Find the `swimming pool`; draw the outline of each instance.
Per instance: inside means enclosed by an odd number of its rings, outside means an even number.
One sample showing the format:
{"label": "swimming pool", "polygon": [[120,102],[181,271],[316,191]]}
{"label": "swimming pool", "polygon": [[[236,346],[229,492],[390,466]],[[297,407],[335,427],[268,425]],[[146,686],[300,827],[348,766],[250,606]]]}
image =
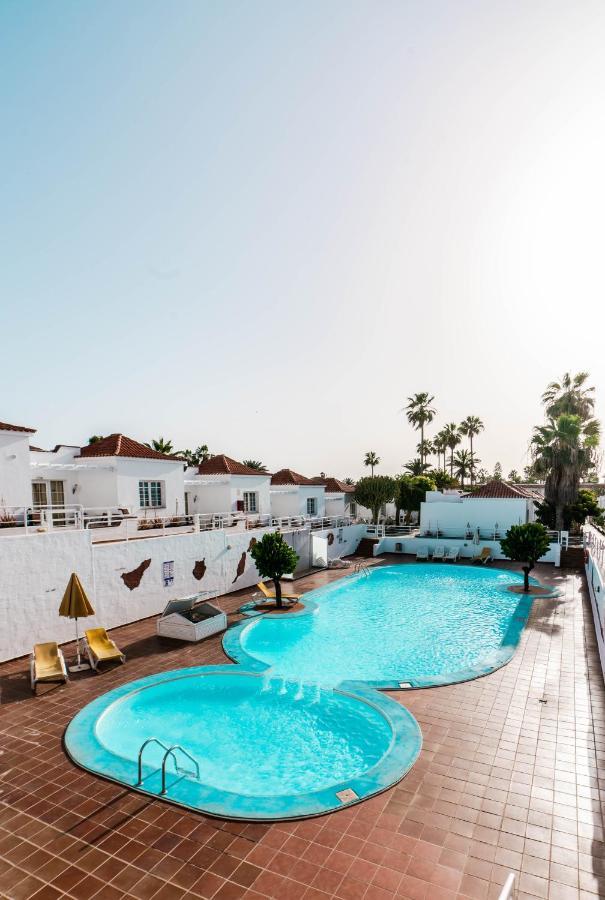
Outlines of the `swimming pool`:
{"label": "swimming pool", "polygon": [[332,685],[351,679],[378,688],[423,687],[467,680],[487,673],[507,663],[513,655],[530,612],[533,598],[508,592],[508,585],[521,583],[522,576],[509,570],[434,563],[377,567],[365,574],[350,576],[305,595],[306,611],[294,615],[262,616],[246,622],[224,634],[223,645],[230,658],[258,671],[268,669],[287,678]]}
{"label": "swimming pool", "polygon": [[[413,716],[394,701],[360,685],[343,685],[338,691],[245,672],[231,665],[180,669],[131,682],[97,698],[72,719],[64,737],[69,757],[85,768],[142,791],[212,815],[261,820],[300,817],[327,812],[375,794],[400,780],[414,763],[421,746],[420,730]],[[152,737],[142,753],[142,780],[139,784],[138,759],[142,745]],[[162,762],[166,756],[166,793],[162,794]]]}

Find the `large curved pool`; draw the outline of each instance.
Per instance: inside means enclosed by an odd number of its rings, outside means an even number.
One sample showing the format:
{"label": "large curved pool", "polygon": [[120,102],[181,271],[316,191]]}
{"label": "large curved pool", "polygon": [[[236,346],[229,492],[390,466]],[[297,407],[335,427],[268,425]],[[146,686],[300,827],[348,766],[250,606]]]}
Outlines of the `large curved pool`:
{"label": "large curved pool", "polygon": [[[155,796],[162,793],[161,765],[166,756],[165,799],[214,815],[263,820],[307,816],[329,811],[372,795],[401,780],[415,760],[421,747],[420,731],[414,718],[395,701],[360,686],[331,690],[245,672],[232,665],[175,670],[132,682],[99,697],[77,714],[66,729],[65,744],[70,757],[85,768]],[[141,783],[138,776],[138,755],[148,738],[155,739],[143,749]]]}
{"label": "large curved pool", "polygon": [[345,577],[331,585],[305,595],[306,610],[300,614],[257,617],[226,633],[223,642],[226,652],[237,661],[257,670],[269,669],[276,676],[313,684],[335,685],[345,680],[357,680],[378,688],[419,687],[463,681],[487,673],[510,661],[531,610],[531,597],[510,593],[507,586],[522,583],[522,576],[506,570],[433,562],[377,567],[364,574]]}

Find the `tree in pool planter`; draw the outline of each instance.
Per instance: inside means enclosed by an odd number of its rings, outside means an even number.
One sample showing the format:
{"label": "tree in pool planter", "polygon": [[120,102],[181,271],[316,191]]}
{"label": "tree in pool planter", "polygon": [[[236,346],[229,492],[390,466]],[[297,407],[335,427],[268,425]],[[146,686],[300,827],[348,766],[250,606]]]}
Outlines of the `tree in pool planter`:
{"label": "tree in pool planter", "polygon": [[262,578],[271,578],[275,588],[276,607],[283,608],[280,579],[287,574],[293,574],[299,558],[295,551],[288,545],[280,533],[276,532],[267,534],[251,548],[250,553]]}
{"label": "tree in pool planter", "polygon": [[358,504],[371,510],[374,524],[378,523],[378,518],[381,507],[394,499],[396,488],[396,482],[394,478],[387,476],[376,476],[372,477],[364,477],[359,480],[355,488],[354,498]]}
{"label": "tree in pool planter", "polygon": [[522,568],[524,575],[524,592],[529,592],[529,573],[534,567],[536,562],[549,550],[550,544],[546,528],[541,523],[534,522],[525,524],[513,526],[508,530],[504,538],[500,541],[502,550],[507,557],[513,561],[523,563]]}

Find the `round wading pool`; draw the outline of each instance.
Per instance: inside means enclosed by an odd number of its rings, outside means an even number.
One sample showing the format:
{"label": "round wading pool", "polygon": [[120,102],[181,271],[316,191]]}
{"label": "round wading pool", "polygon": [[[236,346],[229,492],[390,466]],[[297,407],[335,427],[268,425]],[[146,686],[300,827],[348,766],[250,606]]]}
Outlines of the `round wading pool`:
{"label": "round wading pool", "polygon": [[533,597],[510,592],[509,585],[522,585],[522,575],[502,569],[434,562],[377,567],[364,574],[349,576],[303,596],[308,608],[303,612],[253,618],[226,632],[222,643],[228,655],[249,670],[271,670],[272,674],[336,686],[343,680],[361,681],[373,687],[387,689],[434,686],[472,679],[490,672],[508,662],[513,655],[530,612]]}
{"label": "round wading pool", "polygon": [[[228,665],[175,670],[127,684],[96,699],[75,716],[64,735],[67,752],[77,765],[152,795],[162,795],[166,799],[209,814],[234,818],[265,820],[302,817],[327,812],[368,797],[399,781],[414,763],[421,746],[420,730],[414,718],[395,701],[352,682],[334,690],[281,678],[273,679]],[[153,738],[143,749],[139,784],[138,760],[142,746]]]}

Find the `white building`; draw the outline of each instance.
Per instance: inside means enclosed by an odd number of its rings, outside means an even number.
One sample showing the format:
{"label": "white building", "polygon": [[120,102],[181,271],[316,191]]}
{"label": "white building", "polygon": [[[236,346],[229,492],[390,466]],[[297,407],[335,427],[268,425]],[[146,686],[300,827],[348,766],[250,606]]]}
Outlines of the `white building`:
{"label": "white building", "polygon": [[458,492],[441,493],[437,491],[427,492],[426,497],[420,508],[420,534],[449,537],[474,537],[478,528],[481,537],[493,537],[496,533],[503,536],[512,525],[524,524],[534,520],[536,496],[521,486],[499,481],[492,481],[477,489],[473,494],[463,495]]}
{"label": "white building", "polygon": [[12,508],[29,507],[31,502],[30,449],[29,445],[30,435],[35,433],[35,429],[0,422],[0,517],[10,518],[13,514]]}
{"label": "white building", "polygon": [[326,513],[326,491],[325,486],[290,469],[283,469],[272,475],[270,486],[271,512],[274,517],[290,517],[294,516],[313,517],[324,517]]}
{"label": "white building", "polygon": [[122,434],[113,434],[83,448],[57,444],[53,451],[31,450],[31,503],[35,507],[81,507],[88,510],[121,509],[138,516],[152,511],[165,516],[184,514],[184,465],[182,460],[158,452]]}
{"label": "white building", "polygon": [[271,515],[270,489],[271,475],[251,468],[223,454],[209,457],[197,467],[188,469],[185,478],[185,509],[188,514],[203,513],[218,514],[228,512],[240,512],[252,515]]}
{"label": "white building", "polygon": [[323,472],[319,477],[312,479],[315,483],[324,485],[325,491],[325,516],[350,516],[355,517],[357,513],[356,505],[353,497],[355,489],[354,485],[348,485],[336,478],[327,476]]}

